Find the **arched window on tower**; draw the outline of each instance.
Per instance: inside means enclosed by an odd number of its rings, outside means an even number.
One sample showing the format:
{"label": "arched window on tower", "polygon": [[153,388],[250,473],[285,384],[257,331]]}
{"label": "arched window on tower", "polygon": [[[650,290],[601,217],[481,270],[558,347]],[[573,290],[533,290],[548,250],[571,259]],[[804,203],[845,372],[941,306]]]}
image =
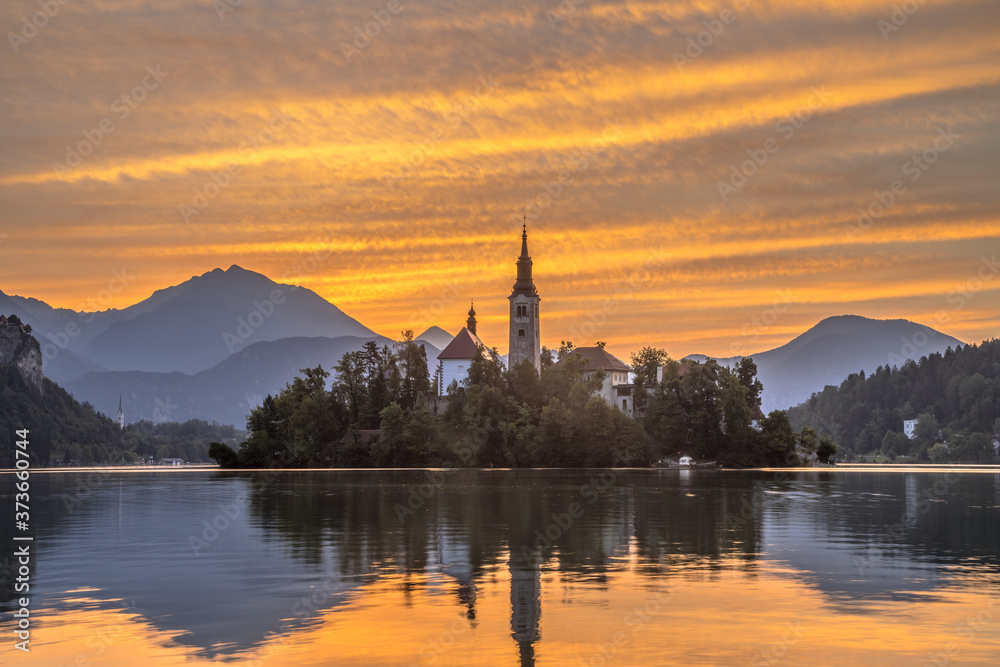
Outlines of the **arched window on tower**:
{"label": "arched window on tower", "polygon": [[523,329],[520,329],[518,332],[518,336],[520,337],[524,337],[525,335],[525,333]]}

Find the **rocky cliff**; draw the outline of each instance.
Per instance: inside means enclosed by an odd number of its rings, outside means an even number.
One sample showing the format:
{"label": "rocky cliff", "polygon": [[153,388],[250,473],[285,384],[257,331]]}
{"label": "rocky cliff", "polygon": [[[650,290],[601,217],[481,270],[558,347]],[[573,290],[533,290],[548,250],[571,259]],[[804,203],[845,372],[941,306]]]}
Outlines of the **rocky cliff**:
{"label": "rocky cliff", "polygon": [[19,322],[0,321],[0,364],[7,364],[16,366],[25,378],[41,390],[42,380],[42,357],[39,343]]}

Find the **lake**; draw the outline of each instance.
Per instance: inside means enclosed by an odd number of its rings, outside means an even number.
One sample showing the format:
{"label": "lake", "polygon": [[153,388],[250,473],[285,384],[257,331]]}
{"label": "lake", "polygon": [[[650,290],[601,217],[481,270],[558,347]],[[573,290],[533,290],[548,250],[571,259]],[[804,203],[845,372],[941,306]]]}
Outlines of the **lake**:
{"label": "lake", "polygon": [[[404,470],[225,472],[210,470],[32,472],[31,652],[14,650],[14,517],[0,520],[3,635],[0,663],[29,665],[662,665],[999,664],[1000,660],[1000,475],[995,469],[950,471]],[[6,514],[13,514],[14,477],[6,472],[0,479]]]}

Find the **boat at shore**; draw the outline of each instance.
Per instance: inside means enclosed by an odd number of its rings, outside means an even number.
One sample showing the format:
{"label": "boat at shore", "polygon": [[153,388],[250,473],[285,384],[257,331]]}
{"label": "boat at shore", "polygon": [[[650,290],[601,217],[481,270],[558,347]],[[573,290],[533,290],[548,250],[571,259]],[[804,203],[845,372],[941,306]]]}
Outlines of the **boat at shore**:
{"label": "boat at shore", "polygon": [[714,469],[722,467],[716,461],[704,462],[695,462],[693,458],[688,456],[682,456],[678,462],[671,459],[661,459],[652,462],[652,467],[683,470],[698,469]]}

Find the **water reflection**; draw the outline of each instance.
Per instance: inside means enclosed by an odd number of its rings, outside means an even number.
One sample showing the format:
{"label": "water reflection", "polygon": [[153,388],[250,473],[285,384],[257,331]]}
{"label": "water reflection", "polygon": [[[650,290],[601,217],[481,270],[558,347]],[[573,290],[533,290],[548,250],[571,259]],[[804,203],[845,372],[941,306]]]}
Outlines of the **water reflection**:
{"label": "water reflection", "polygon": [[[886,617],[896,633],[904,633],[902,605],[927,610],[913,646],[947,640],[949,627],[939,621],[963,606],[987,605],[998,581],[1000,475],[970,473],[758,472],[606,471],[352,471],[237,473],[122,473],[82,486],[74,474],[35,475],[32,486],[38,548],[30,577],[37,587],[37,664],[69,663],[94,635],[92,614],[120,615],[134,638],[115,646],[123,652],[139,645],[164,664],[258,658],[265,664],[286,664],[335,650],[343,664],[554,664],[630,656],[625,662],[656,662],[663,651],[682,651],[676,633],[687,633],[693,654],[747,660],[770,633],[804,615],[849,630],[863,615]],[[996,624],[976,635],[977,647],[1000,651]],[[0,609],[9,613],[14,593],[8,564]],[[0,522],[0,538],[11,544],[10,526]],[[707,625],[716,625],[725,637],[705,635]],[[3,476],[0,489],[9,494],[12,478]],[[816,632],[796,650],[820,640]],[[759,609],[766,599],[774,616]],[[394,646],[377,645],[392,635]]]}

